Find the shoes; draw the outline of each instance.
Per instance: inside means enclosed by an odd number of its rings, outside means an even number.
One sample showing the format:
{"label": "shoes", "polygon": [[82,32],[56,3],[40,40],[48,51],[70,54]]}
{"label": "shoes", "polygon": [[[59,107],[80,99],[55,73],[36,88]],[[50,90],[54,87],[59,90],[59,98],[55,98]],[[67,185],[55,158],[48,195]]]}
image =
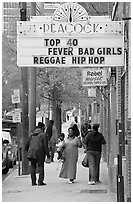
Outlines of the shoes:
{"label": "shoes", "polygon": [[89,180],[88,185],[95,185],[95,181],[90,181]]}
{"label": "shoes", "polygon": [[99,180],[97,180],[96,183],[103,183]]}
{"label": "shoes", "polygon": [[32,186],[36,186],[38,184],[36,183],[32,183]]}
{"label": "shoes", "polygon": [[42,186],[47,184],[42,182],[37,184],[39,185],[37,186]]}
{"label": "shoes", "polygon": [[74,180],[69,180],[68,183],[70,184],[74,183]]}
{"label": "shoes", "polygon": [[74,182],[70,181],[69,180],[68,184],[72,184]]}

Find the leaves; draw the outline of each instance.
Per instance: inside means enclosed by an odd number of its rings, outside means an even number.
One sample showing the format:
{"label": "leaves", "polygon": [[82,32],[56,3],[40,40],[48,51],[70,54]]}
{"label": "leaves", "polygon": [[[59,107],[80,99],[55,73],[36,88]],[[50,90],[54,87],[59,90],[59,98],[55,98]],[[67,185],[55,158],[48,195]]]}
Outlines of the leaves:
{"label": "leaves", "polygon": [[20,73],[20,69],[17,67],[16,62],[16,50],[14,50],[14,49],[8,38],[4,35],[2,37],[2,109],[5,110],[10,110],[15,106],[12,104],[11,97],[11,90],[14,89],[18,89],[18,88],[20,84],[20,77],[21,77]]}

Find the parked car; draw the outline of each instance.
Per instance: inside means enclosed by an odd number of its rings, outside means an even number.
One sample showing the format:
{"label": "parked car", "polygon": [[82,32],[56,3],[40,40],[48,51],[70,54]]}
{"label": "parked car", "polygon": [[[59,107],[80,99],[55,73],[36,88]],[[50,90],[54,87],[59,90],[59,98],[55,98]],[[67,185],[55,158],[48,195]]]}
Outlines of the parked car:
{"label": "parked car", "polygon": [[2,173],[7,173],[10,167],[11,168],[14,167],[12,166],[16,164],[17,156],[17,146],[14,142],[11,136],[10,132],[3,130],[2,131]]}

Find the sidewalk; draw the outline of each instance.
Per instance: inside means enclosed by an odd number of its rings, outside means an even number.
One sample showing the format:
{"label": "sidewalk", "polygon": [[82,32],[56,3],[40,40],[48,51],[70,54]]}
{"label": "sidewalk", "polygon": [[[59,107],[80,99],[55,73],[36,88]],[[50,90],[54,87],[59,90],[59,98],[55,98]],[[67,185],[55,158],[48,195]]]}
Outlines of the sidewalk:
{"label": "sidewalk", "polygon": [[79,158],[77,172],[77,178],[74,184],[67,184],[68,180],[63,179],[59,178],[59,167],[57,159],[56,158],[54,163],[49,164],[45,164],[45,182],[48,184],[45,186],[31,186],[30,175],[26,175],[18,176],[17,168],[14,172],[13,172],[3,181],[2,194],[2,201],[5,202],[116,202],[116,196],[115,194],[111,194],[107,188],[104,183],[107,183],[107,170],[106,163],[102,161],[101,164],[101,180],[104,181],[100,184],[95,185],[91,186],[87,185],[88,175],[88,169],[83,167],[82,168],[81,162],[84,156],[83,151],[83,149],[79,149]]}

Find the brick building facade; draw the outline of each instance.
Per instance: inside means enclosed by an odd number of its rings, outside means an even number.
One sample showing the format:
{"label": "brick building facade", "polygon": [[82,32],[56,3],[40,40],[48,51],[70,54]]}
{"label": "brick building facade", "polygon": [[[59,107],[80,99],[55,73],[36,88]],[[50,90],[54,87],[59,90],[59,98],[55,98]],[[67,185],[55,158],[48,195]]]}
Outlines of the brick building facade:
{"label": "brick building facade", "polygon": [[[122,175],[124,178],[124,201],[131,201],[131,21],[130,23],[131,17],[131,7],[130,2],[116,2],[114,6],[112,14],[112,21],[124,21],[124,67],[114,67],[110,69],[110,77],[108,80],[108,86],[103,88],[102,92],[103,96],[100,103],[101,114],[100,127],[101,132],[105,135],[107,143],[105,148],[103,149],[104,155],[104,160],[107,161],[108,167],[109,176],[110,184],[110,190],[118,193],[117,188],[117,179],[119,162],[118,161],[118,155],[121,154],[122,158]],[[121,127],[122,133],[118,128]]]}

